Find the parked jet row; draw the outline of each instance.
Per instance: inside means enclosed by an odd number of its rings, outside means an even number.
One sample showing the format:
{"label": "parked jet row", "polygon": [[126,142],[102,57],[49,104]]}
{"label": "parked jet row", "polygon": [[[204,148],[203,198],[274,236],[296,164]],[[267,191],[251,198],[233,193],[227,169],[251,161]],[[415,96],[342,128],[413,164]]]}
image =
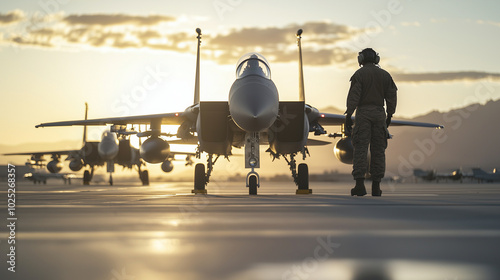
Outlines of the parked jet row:
{"label": "parked jet row", "polygon": [[[69,168],[75,172],[85,168],[83,176],[83,184],[88,185],[91,181],[93,177],[95,167],[105,165],[109,174],[109,184],[113,185],[113,179],[114,165],[117,164],[126,168],[131,169],[136,168],[140,179],[143,185],[149,185],[149,175],[148,170],[142,170],[146,164],[142,157],[145,156],[149,158],[147,147],[149,145],[148,141],[144,142],[140,149],[133,147],[130,143],[130,135],[137,134],[141,137],[140,132],[133,130],[127,130],[126,127],[113,125],[110,129],[103,132],[100,141],[87,141],[87,127],[84,125],[83,136],[83,145],[81,149],[75,150],[62,150],[35,152],[10,153],[4,155],[26,155],[31,156],[27,164],[40,167],[46,166],[47,170],[52,174],[57,174],[62,170],[63,166],[61,160],[61,156],[67,156],[65,160],[69,161]],[[183,152],[176,152],[168,151],[164,156],[163,160],[155,163],[162,162],[161,169],[165,172],[170,172],[174,169],[172,162],[176,154],[185,155],[187,164],[192,164],[191,156],[195,156],[195,153]],[[46,165],[44,156],[51,155],[51,160]],[[85,119],[87,119],[88,105],[86,102],[85,107]],[[142,149],[145,145],[146,149]]]}
{"label": "parked jet row", "polygon": [[77,177],[75,174],[67,173],[55,173],[35,172],[31,172],[33,173],[28,173],[24,174],[24,178],[27,180],[31,181],[35,184],[46,184],[47,180],[50,179],[62,179],[66,185],[66,183],[67,183],[71,184],[71,180],[77,179]]}
{"label": "parked jet row", "polygon": [[492,173],[485,172],[485,171],[479,168],[474,168],[472,169],[474,178],[475,178],[481,181],[488,182],[500,182],[500,173],[496,171],[498,170],[495,168]]}
{"label": "parked jet row", "polygon": [[463,179],[474,179],[483,182],[500,182],[500,173],[497,172],[495,168],[492,173],[485,172],[485,171],[479,168],[472,168],[472,174],[464,174],[462,170],[458,169],[450,173],[437,173],[436,170],[431,170],[425,171],[421,169],[414,169],[414,175],[416,179],[421,179],[425,181],[439,181],[443,180],[448,181],[446,180],[458,181],[463,182]]}
{"label": "parked jet row", "polygon": [[414,176],[425,181],[434,181],[447,180],[458,181],[462,182],[464,178],[469,178],[472,176],[464,174],[463,174],[462,170],[458,169],[450,173],[438,173],[434,170],[425,171],[421,169],[414,169]]}

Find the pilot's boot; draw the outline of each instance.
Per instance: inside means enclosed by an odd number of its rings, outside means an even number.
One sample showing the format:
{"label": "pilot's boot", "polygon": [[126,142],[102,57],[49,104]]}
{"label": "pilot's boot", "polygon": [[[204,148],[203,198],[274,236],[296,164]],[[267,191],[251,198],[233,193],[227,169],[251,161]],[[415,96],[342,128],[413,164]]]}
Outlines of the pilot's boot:
{"label": "pilot's boot", "polygon": [[355,187],[351,189],[351,196],[363,196],[367,194],[366,189],[364,183],[364,179],[356,179],[356,183]]}
{"label": "pilot's boot", "polygon": [[372,196],[381,196],[382,194],[382,190],[380,188],[380,181],[373,181],[372,184]]}

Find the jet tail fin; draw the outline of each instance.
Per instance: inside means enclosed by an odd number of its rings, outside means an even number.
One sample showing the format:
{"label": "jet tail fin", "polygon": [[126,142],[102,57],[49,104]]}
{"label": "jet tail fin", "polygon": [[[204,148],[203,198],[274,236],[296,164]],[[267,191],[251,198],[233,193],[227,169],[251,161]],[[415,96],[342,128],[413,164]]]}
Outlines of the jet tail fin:
{"label": "jet tail fin", "polygon": [[201,29],[197,27],[196,31],[198,35],[197,37],[198,41],[197,50],[196,72],[195,76],[195,80],[194,99],[194,104],[198,104],[200,101],[200,55],[201,35]]}
{"label": "jet tail fin", "polygon": [[[84,125],[83,134],[83,144],[85,147],[87,140],[87,127],[88,126]],[[85,106],[85,120],[87,120],[88,114],[88,104],[86,101]]]}
{"label": "jet tail fin", "polygon": [[299,29],[296,34],[297,38],[297,42],[299,53],[299,101],[305,101],[305,91],[304,86],[303,67],[302,58],[301,39],[301,35],[303,31],[302,29]]}

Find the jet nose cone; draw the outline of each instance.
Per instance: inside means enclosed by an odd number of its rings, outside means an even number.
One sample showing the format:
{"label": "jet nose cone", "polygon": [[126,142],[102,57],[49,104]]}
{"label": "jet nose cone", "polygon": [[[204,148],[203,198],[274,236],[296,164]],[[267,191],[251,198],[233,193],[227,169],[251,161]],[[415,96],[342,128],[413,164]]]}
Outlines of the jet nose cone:
{"label": "jet nose cone", "polygon": [[252,102],[245,108],[232,116],[238,126],[243,129],[250,132],[256,132],[264,130],[268,128],[273,124],[276,119],[277,114],[274,109],[272,104],[264,101],[262,102]]}
{"label": "jet nose cone", "polygon": [[264,100],[261,99],[256,96],[258,98],[251,100],[246,100],[245,104],[246,105],[241,107],[239,111],[241,115],[251,119],[260,119],[264,117],[270,112],[272,112],[272,104],[270,104]]}

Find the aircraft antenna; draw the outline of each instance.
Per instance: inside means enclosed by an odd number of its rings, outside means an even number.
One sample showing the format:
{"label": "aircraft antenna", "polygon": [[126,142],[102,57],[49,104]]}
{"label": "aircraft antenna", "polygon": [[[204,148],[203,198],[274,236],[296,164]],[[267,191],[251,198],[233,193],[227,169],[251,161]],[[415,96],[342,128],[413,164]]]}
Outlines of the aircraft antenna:
{"label": "aircraft antenna", "polygon": [[195,83],[194,96],[194,104],[198,104],[200,101],[200,55],[201,35],[201,29],[197,27],[196,31],[198,35],[197,37],[198,41],[197,50],[196,71]]}
{"label": "aircraft antenna", "polygon": [[296,34],[297,38],[297,43],[299,51],[299,101],[305,101],[304,78],[303,75],[302,50],[301,47],[301,35],[303,31],[302,29],[299,29]]}

